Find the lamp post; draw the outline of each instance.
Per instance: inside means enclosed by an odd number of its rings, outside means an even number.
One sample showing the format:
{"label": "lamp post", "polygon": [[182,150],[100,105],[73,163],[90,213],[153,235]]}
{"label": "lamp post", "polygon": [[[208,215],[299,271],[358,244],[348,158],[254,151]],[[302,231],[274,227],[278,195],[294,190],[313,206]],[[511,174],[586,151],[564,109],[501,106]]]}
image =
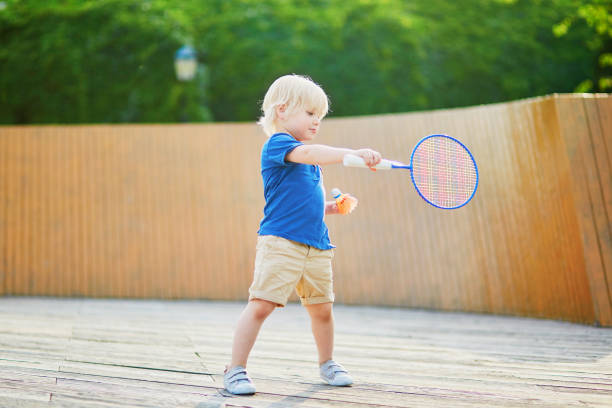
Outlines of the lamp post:
{"label": "lamp post", "polygon": [[[175,72],[178,80],[182,82],[188,82],[194,79],[197,69],[197,64],[196,53],[194,49],[187,45],[185,45],[176,51],[174,60]],[[187,122],[188,118],[185,111],[186,105],[186,87],[182,87],[180,102],[180,120],[183,122]]]}
{"label": "lamp post", "polygon": [[176,74],[178,80],[184,82],[192,80],[194,77],[197,69],[197,65],[196,52],[191,46],[185,45],[176,51],[174,61],[175,70]]}

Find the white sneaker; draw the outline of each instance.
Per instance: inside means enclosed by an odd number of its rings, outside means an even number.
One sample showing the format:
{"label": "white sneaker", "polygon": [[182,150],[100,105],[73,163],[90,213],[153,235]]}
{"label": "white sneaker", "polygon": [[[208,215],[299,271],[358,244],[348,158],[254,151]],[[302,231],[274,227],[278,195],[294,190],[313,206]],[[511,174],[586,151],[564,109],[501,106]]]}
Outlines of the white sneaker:
{"label": "white sneaker", "polygon": [[353,380],[346,370],[339,364],[332,360],[328,360],[328,361],[322,364],[320,368],[320,377],[324,380],[329,384],[333,386],[348,386],[353,384]]}
{"label": "white sneaker", "polygon": [[224,384],[225,388],[229,393],[237,395],[247,395],[254,394],[256,391],[255,387],[252,381],[248,375],[245,368],[241,366],[237,366],[224,373]]}

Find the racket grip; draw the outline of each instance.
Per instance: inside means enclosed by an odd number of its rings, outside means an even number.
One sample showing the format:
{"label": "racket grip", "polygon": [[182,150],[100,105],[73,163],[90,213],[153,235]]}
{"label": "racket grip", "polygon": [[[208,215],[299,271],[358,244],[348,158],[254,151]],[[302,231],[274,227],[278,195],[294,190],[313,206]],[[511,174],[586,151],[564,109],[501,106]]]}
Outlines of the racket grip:
{"label": "racket grip", "polygon": [[357,206],[358,200],[354,197],[348,194],[344,194],[337,188],[331,190],[332,195],[335,200],[340,214],[345,215],[350,214],[355,208]]}
{"label": "racket grip", "polygon": [[[356,167],[369,168],[365,163],[365,162],[361,157],[354,155],[350,154],[346,154],[343,159],[343,165],[346,167]],[[378,170],[390,170],[392,167],[392,162],[383,158],[374,168]]]}

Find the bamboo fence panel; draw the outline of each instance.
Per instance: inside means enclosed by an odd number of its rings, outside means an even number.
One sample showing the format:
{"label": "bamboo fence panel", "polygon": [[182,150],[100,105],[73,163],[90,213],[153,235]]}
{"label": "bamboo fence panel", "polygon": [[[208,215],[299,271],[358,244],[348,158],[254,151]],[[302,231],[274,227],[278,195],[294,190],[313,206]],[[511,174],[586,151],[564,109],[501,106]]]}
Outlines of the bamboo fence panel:
{"label": "bamboo fence panel", "polygon": [[[361,202],[351,217],[331,216],[326,219],[335,245],[334,274],[337,301],[346,303],[413,307],[521,315],[612,325],[612,253],[610,216],[612,212],[612,98],[608,95],[556,95],[507,103],[447,110],[325,120],[316,143],[356,148],[373,147],[389,158],[408,162],[413,147],[424,136],[437,133],[451,134],[464,142],[474,154],[480,170],[480,184],[475,197],[467,206],[450,212],[425,205],[411,185],[409,171],[377,172],[333,166],[323,168],[326,191],[336,186],[357,196]],[[265,137],[255,124],[185,124],[171,125],[0,126],[0,294],[107,297],[245,299],[251,279],[257,231],[264,203],[258,160]]]}

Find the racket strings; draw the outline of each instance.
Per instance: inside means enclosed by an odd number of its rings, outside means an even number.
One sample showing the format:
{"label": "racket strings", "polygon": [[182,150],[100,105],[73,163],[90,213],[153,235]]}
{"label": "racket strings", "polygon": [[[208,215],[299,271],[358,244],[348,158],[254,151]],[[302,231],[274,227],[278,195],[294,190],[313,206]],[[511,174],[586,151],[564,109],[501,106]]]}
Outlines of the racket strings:
{"label": "racket strings", "polygon": [[413,178],[415,185],[423,197],[428,201],[442,208],[454,208],[462,205],[472,197],[478,181],[478,176],[474,160],[465,147],[451,138],[443,137],[431,137],[421,143],[414,152],[412,160]]}

